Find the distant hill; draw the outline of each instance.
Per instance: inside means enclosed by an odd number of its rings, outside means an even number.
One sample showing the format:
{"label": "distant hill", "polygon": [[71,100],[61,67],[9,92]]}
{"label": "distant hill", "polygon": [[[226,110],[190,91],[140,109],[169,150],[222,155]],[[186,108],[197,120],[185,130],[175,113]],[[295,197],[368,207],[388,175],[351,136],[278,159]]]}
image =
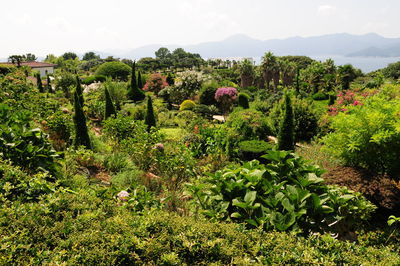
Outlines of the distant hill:
{"label": "distant hill", "polygon": [[181,47],[190,52],[194,53],[198,53],[204,58],[243,57],[260,57],[267,51],[271,51],[277,55],[296,55],[319,56],[326,55],[349,56],[364,56],[385,57],[389,56],[394,57],[400,56],[400,38],[386,38],[377,34],[373,33],[362,35],[355,35],[344,33],[310,37],[293,37],[285,39],[259,40],[255,39],[243,34],[235,35],[221,41],[213,42],[206,42],[194,45],[178,46],[180,45],[168,45],[154,44],[141,47],[128,51],[118,53],[117,56],[125,58],[129,58],[154,57],[154,52],[161,47],[166,47],[172,50]]}

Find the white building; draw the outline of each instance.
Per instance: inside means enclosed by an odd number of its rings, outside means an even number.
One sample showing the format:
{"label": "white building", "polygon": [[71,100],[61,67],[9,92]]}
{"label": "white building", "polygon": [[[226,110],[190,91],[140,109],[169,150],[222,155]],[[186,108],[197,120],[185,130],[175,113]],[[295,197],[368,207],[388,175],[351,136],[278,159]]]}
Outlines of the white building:
{"label": "white building", "polygon": [[[31,62],[22,62],[21,61],[20,66],[27,66],[31,68],[34,70],[39,72],[41,77],[44,77],[48,75],[46,74],[50,74],[54,73],[54,68],[58,65],[54,64],[39,62],[33,61]],[[0,63],[0,64],[13,65],[17,65],[8,62],[6,63]]]}

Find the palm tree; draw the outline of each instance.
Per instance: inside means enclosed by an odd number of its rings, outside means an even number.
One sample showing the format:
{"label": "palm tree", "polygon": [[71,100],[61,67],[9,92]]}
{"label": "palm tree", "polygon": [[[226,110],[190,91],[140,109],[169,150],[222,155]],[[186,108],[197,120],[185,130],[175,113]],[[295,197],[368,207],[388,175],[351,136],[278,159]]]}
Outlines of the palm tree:
{"label": "palm tree", "polygon": [[[265,80],[267,90],[269,90],[271,81],[275,78],[276,81],[277,72],[278,73],[279,73],[279,69],[277,65],[277,60],[276,56],[274,56],[272,52],[267,52],[263,57],[261,67],[262,65],[263,74],[264,82]],[[279,77],[278,80],[279,82]],[[275,88],[276,90],[276,85]]]}
{"label": "palm tree", "polygon": [[254,67],[251,61],[247,59],[246,59],[240,64],[239,68],[240,72],[241,83],[241,87],[244,88],[248,87],[252,85],[253,85],[254,77],[255,76]]}

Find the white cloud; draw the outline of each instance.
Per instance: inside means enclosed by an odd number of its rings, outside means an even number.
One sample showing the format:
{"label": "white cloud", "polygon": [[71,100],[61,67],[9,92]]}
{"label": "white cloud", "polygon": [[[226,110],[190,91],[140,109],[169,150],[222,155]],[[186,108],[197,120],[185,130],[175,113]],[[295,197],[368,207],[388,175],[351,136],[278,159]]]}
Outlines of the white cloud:
{"label": "white cloud", "polygon": [[337,10],[338,9],[334,6],[328,5],[322,5],[318,7],[318,12],[317,10],[318,15],[323,16],[330,16],[335,14]]}

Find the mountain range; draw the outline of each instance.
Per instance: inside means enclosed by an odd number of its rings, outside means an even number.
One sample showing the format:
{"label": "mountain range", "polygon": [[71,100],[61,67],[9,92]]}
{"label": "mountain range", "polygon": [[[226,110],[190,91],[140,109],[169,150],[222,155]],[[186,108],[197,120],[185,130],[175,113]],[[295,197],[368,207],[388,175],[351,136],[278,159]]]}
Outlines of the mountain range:
{"label": "mountain range", "polygon": [[172,45],[152,44],[129,50],[110,51],[98,52],[102,56],[111,54],[122,58],[127,58],[136,59],[144,57],[154,57],[154,53],[158,48],[163,47],[173,50],[180,47],[191,53],[198,53],[204,58],[252,57],[261,57],[265,52],[270,51],[277,55],[293,55],[322,56],[331,55],[336,56],[359,57],[400,57],[400,38],[386,38],[375,33],[371,33],[363,35],[354,35],[345,33],[327,35],[310,37],[294,37],[283,39],[260,40],[252,38],[243,34],[234,35],[221,41],[211,42],[205,42],[193,45]]}

